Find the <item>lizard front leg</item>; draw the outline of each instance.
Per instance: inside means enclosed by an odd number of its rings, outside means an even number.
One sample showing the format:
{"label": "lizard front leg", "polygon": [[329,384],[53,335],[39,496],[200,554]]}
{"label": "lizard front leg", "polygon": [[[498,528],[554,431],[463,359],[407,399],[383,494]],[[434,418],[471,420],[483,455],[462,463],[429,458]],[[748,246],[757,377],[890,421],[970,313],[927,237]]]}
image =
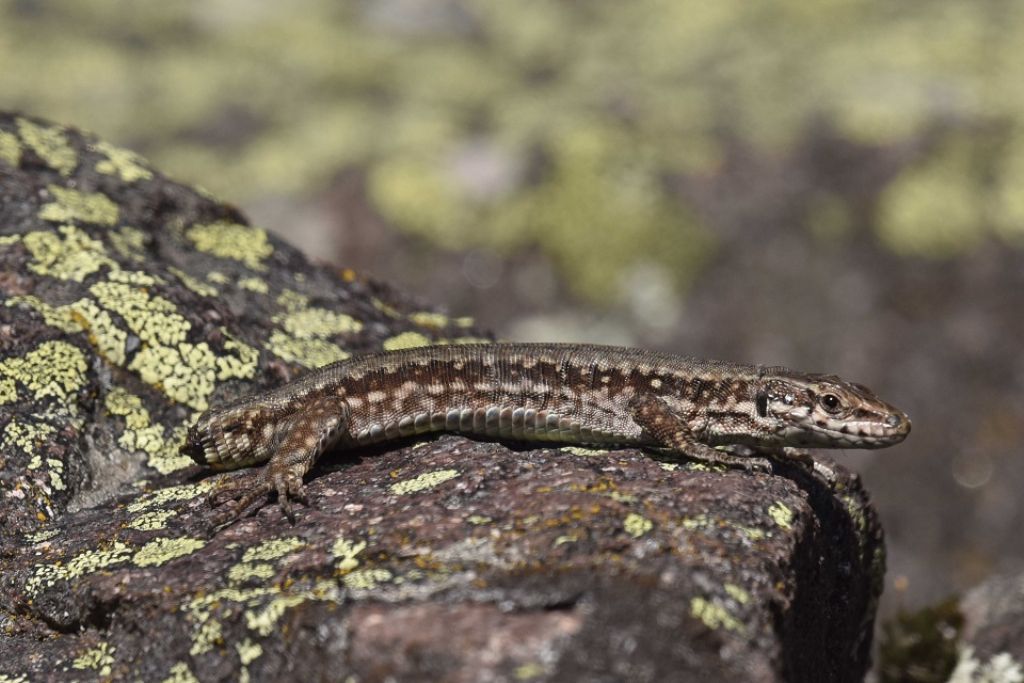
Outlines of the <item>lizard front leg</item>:
{"label": "lizard front leg", "polygon": [[279,506],[288,519],[294,523],[291,499],[306,503],[303,491],[303,478],[322,453],[333,444],[349,424],[349,410],[346,404],[335,399],[321,398],[301,407],[301,411],[281,421],[278,427],[279,433],[274,453],[265,466],[256,470],[251,469],[230,473],[219,482],[211,497],[215,507],[235,500],[234,505],[221,514],[222,522],[227,522],[241,516],[256,502],[266,498],[269,493],[276,491]]}
{"label": "lizard front leg", "polygon": [[740,466],[749,471],[771,471],[771,464],[764,458],[737,455],[716,449],[698,440],[688,425],[680,416],[673,412],[663,400],[653,395],[640,395],[631,402],[630,409],[634,420],[644,433],[661,447],[704,462],[732,467]]}

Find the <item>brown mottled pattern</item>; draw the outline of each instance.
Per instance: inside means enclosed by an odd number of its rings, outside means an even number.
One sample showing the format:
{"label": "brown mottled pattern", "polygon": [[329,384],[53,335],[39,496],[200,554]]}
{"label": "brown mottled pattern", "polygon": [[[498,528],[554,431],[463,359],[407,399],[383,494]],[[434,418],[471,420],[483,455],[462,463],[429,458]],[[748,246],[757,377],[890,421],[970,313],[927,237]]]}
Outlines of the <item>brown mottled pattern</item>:
{"label": "brown mottled pattern", "polygon": [[182,452],[216,469],[233,469],[271,461],[254,479],[236,478],[228,493],[242,499],[239,509],[274,488],[287,511],[287,498],[300,496],[303,477],[318,456],[336,442],[353,447],[427,432],[445,431],[520,441],[654,446],[714,462],[731,462],[736,458],[713,448],[720,445],[746,445],[775,452],[786,446],[878,448],[900,442],[911,429],[907,417],[863,387],[832,376],[698,359],[636,349],[578,344],[482,344],[429,347],[367,355],[325,366],[277,389],[243,398],[206,412],[190,430]]}

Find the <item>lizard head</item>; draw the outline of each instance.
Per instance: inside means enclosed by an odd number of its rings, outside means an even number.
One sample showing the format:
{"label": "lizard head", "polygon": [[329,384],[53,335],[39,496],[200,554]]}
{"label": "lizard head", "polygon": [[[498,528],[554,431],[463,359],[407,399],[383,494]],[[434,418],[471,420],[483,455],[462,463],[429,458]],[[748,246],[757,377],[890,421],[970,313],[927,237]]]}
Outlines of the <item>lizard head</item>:
{"label": "lizard head", "polygon": [[197,420],[195,424],[188,429],[185,441],[178,452],[189,457],[199,464],[222,470],[237,468],[267,460],[273,453],[275,433],[271,417],[262,410],[246,402],[206,411]]}
{"label": "lizard head", "polygon": [[906,414],[881,400],[868,388],[831,375],[805,375],[774,368],[765,368],[757,382],[754,421],[774,440],[785,445],[833,448],[880,448],[896,444],[904,440],[911,430],[911,422]]}

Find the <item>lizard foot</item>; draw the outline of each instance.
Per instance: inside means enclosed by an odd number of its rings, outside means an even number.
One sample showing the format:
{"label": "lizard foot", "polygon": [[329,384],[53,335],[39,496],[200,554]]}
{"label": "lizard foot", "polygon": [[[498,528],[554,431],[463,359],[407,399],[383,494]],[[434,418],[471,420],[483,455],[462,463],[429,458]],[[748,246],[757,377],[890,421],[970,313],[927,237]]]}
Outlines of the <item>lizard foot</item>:
{"label": "lizard foot", "polygon": [[211,492],[208,499],[213,507],[217,509],[215,519],[217,526],[224,526],[261,509],[267,502],[271,493],[276,491],[279,507],[291,523],[296,523],[291,503],[292,499],[308,506],[308,500],[303,490],[301,468],[275,467],[271,464],[259,470],[249,469],[229,473],[222,478]]}
{"label": "lizard foot", "polygon": [[701,461],[723,466],[729,469],[742,469],[746,472],[752,474],[760,473],[765,474],[773,474],[773,468],[770,459],[755,450],[741,447],[726,450],[710,449],[703,451],[693,458],[697,461]]}

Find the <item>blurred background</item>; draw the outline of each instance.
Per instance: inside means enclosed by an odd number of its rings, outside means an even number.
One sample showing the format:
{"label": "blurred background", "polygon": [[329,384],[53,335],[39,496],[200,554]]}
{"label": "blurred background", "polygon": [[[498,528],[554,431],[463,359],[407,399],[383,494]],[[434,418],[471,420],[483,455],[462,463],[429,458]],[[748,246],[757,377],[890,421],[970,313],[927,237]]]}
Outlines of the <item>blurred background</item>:
{"label": "blurred background", "polygon": [[914,432],[905,444],[885,451],[834,453],[864,475],[888,533],[889,563],[882,615],[935,602],[992,575],[1024,570],[1024,155],[1024,3],[1007,0],[757,2],[465,0],[215,0],[145,3],[104,0],[0,0],[0,105],[91,130],[117,144],[136,149],[177,179],[205,187],[316,258],[392,283],[458,315],[470,315],[505,339],[625,343],[718,358],[833,372],[869,385],[913,416]]}

